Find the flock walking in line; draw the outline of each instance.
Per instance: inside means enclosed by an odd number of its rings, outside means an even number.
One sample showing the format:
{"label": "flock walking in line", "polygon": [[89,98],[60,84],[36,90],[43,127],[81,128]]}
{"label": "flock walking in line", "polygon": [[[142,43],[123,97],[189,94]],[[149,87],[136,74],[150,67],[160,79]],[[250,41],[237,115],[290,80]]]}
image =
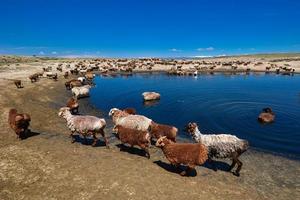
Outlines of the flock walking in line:
{"label": "flock walking in line", "polygon": [[[239,138],[234,135],[226,134],[205,134],[201,133],[197,124],[193,122],[186,125],[186,130],[194,140],[194,143],[179,143],[176,139],[179,130],[174,126],[162,124],[142,115],[139,115],[134,108],[126,108],[124,109],[112,108],[107,115],[112,118],[114,126],[112,131],[123,145],[127,144],[131,147],[137,146],[144,150],[147,158],[150,158],[149,146],[151,146],[151,142],[155,142],[156,147],[161,148],[168,161],[176,168],[183,164],[188,168],[179,174],[184,175],[188,175],[190,171],[195,169],[195,166],[202,165],[207,161],[213,165],[213,169],[217,170],[215,165],[213,159],[229,159],[233,162],[227,171],[232,171],[237,166],[233,174],[239,176],[243,164],[239,158],[249,147],[248,141]],[[107,148],[109,148],[109,141],[105,132],[106,124],[106,120],[95,116],[85,115],[79,115],[79,98],[88,97],[92,85],[92,81],[95,76],[91,71],[77,67],[71,71],[70,69],[70,74],[74,74],[74,71],[80,72],[85,75],[65,82],[66,89],[71,91],[73,95],[66,104],[66,107],[59,108],[58,116],[66,120],[66,124],[69,130],[72,143],[75,142],[74,134],[79,134],[86,142],[87,137],[93,137],[93,141],[92,146],[96,146],[98,139],[97,135],[101,135]],[[16,109],[11,109],[9,112],[8,121],[10,126],[15,132],[20,139],[26,138],[26,134],[30,131],[29,127],[31,119],[30,115],[25,113],[18,113]],[[265,108],[259,116],[258,121],[265,123],[270,123],[274,121],[275,115],[271,108]],[[160,100],[161,94],[154,92],[145,92],[142,94],[144,101]],[[29,78],[34,84],[43,74],[37,73],[30,76]],[[17,88],[22,87],[21,82],[15,82]],[[69,78],[69,72],[64,72],[64,78]],[[57,73],[50,77],[57,81]],[[57,70],[62,72],[62,65],[59,65]],[[44,72],[50,73],[48,67]],[[84,73],[80,70],[85,70]]]}

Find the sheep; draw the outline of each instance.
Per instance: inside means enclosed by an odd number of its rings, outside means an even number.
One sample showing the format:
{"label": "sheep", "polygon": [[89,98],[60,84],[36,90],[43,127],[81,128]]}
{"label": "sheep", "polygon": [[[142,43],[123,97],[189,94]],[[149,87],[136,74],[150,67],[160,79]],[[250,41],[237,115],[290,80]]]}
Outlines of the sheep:
{"label": "sheep", "polygon": [[91,87],[90,85],[83,85],[85,86],[77,87],[73,87],[71,90],[73,95],[76,99],[86,97],[90,96],[89,95],[89,91]]}
{"label": "sheep", "polygon": [[62,72],[62,66],[58,66],[56,69],[61,72]]}
{"label": "sheep", "polygon": [[[241,154],[245,152],[249,148],[249,144],[248,141],[239,138],[233,135],[227,134],[208,134],[210,135],[203,134],[199,131],[198,126],[196,123],[189,123],[186,128],[187,132],[189,132],[195,142],[204,144],[208,149],[209,154],[207,155],[209,156],[208,160],[212,163],[212,158],[221,158],[223,159],[228,158],[232,159],[232,163],[229,169],[230,172],[235,166],[237,164],[238,166],[236,170],[236,171],[232,173],[237,176],[240,176],[240,171],[242,167],[243,163],[238,159]],[[214,168],[216,170],[215,165]]]}
{"label": "sheep", "polygon": [[133,108],[126,108],[122,110],[124,111],[123,112],[134,115],[136,114],[136,110]]}
{"label": "sheep", "polygon": [[65,79],[68,79],[69,75],[69,72],[65,72],[63,76],[64,76]]}
{"label": "sheep", "polygon": [[262,123],[269,123],[273,122],[275,118],[275,114],[273,113],[272,109],[268,107],[269,108],[264,108],[258,117],[258,121]]}
{"label": "sheep", "polygon": [[95,76],[95,74],[89,72],[85,74],[85,78],[89,80],[92,80]]}
{"label": "sheep", "polygon": [[71,130],[71,134],[70,135],[72,139],[72,143],[76,142],[75,141],[74,134],[76,132],[84,137],[84,138],[86,142],[86,136],[92,135],[94,140],[92,144],[93,147],[95,147],[98,140],[96,136],[97,132],[101,134],[105,141],[106,147],[109,148],[107,139],[105,136],[104,128],[106,127],[106,123],[105,119],[101,118],[98,118],[94,116],[85,115],[85,116],[72,115],[69,107],[61,107],[59,111],[58,116],[62,117],[63,118],[67,121],[67,125],[70,130]]}
{"label": "sheep", "polygon": [[21,80],[14,80],[14,83],[18,89],[20,88],[24,88],[23,87]]}
{"label": "sheep", "polygon": [[127,128],[128,128],[145,131],[148,130],[152,122],[152,120],[144,116],[140,115],[131,115],[127,113],[116,108],[112,108],[109,112],[109,116],[113,118],[112,119],[115,125],[121,125]]}
{"label": "sheep", "polygon": [[157,139],[161,137],[162,136],[166,136],[166,137],[174,142],[176,142],[176,137],[178,130],[176,127],[162,124],[157,124],[159,123],[152,122],[150,127],[151,127],[150,133],[152,137],[155,137]]}
{"label": "sheep", "polygon": [[85,83],[86,79],[85,77],[78,77],[77,80],[79,80],[83,85]]}
{"label": "sheep", "polygon": [[82,84],[79,80],[73,79],[72,80],[65,82],[65,86],[67,90],[69,90],[74,87],[78,87],[83,85]]}
{"label": "sheep", "polygon": [[29,130],[28,128],[30,124],[31,119],[29,114],[23,113],[25,114],[22,114],[18,113],[16,109],[10,109],[9,112],[8,118],[8,122],[10,126],[15,132],[19,139],[24,139]]}
{"label": "sheep", "polygon": [[191,143],[174,143],[165,136],[158,138],[156,145],[157,147],[161,148],[165,156],[169,161],[170,163],[176,167],[177,167],[181,164],[187,165],[187,169],[180,173],[180,175],[184,176],[188,174],[189,171],[194,170],[195,170],[195,166],[204,164],[208,158],[208,151],[206,146],[200,143],[195,144]]}
{"label": "sheep", "polygon": [[29,78],[33,84],[33,82],[34,82],[38,82],[36,81],[40,78],[39,77],[38,73],[36,73],[31,75],[30,74]]}
{"label": "sheep", "polygon": [[68,101],[66,106],[70,108],[71,113],[74,114],[76,113],[77,115],[79,106],[77,99],[73,98],[72,96]]}
{"label": "sheep", "polygon": [[135,145],[139,146],[142,149],[146,152],[146,156],[149,160],[150,158],[150,154],[148,149],[151,143],[150,138],[151,140],[151,137],[148,131],[142,131],[134,129],[127,128],[120,125],[117,125],[113,128],[113,132],[115,132],[118,139],[121,141],[124,146],[125,143],[129,144],[132,148]]}

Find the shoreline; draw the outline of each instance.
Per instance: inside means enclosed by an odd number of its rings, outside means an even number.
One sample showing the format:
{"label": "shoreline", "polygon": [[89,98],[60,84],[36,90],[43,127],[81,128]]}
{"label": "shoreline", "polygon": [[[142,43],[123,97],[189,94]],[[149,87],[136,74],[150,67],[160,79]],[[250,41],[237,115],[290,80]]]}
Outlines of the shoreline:
{"label": "shoreline", "polygon": [[[257,151],[252,148],[240,157],[244,164],[240,177],[236,177],[224,170],[230,162],[228,160],[216,161],[219,169],[216,173],[207,165],[196,167],[197,176],[187,177],[181,177],[169,166],[161,151],[155,147],[150,148],[151,160],[139,155],[140,151],[136,150],[132,153],[120,151],[116,144],[120,144],[111,134],[111,121],[107,120],[107,114],[93,107],[87,98],[79,101],[79,112],[105,118],[109,124],[105,130],[108,134],[111,145],[110,149],[100,146],[94,148],[80,143],[80,137],[78,142],[71,144],[65,121],[57,116],[58,109],[65,104],[70,92],[66,91],[64,85],[65,79],[61,75],[56,83],[49,79],[42,79],[35,84],[25,82],[25,88],[18,89],[9,81],[1,79],[0,84],[3,88],[0,94],[1,118],[0,123],[3,128],[0,135],[0,196],[4,199],[46,199],[50,198],[67,199],[79,198],[90,199],[106,199],[110,198],[133,199],[167,199],[171,196],[175,199],[187,198],[192,199],[290,199],[300,197],[300,182],[294,174],[300,174],[300,161]],[[31,130],[40,134],[19,142],[7,123],[7,112],[10,107],[15,107],[21,112],[29,112],[32,117]],[[25,73],[20,73],[21,80],[27,80],[27,74],[34,73],[38,69],[34,67]]]}

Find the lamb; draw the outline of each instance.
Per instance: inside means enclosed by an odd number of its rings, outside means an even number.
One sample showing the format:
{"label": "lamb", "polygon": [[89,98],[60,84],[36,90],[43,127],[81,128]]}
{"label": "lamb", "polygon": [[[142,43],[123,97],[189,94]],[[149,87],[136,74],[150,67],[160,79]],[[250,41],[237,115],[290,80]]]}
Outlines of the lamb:
{"label": "lamb", "polygon": [[151,143],[150,139],[151,139],[150,135],[148,131],[142,131],[134,129],[124,127],[120,125],[116,125],[113,130],[116,134],[117,138],[121,141],[123,145],[126,143],[130,145],[132,147],[135,145],[139,146],[142,149],[146,152],[146,156],[149,160],[150,158],[150,154],[148,149]]}
{"label": "lamb", "polygon": [[208,151],[205,145],[204,145],[200,143],[195,144],[191,143],[174,143],[165,136],[158,138],[156,145],[157,147],[161,148],[165,156],[169,161],[170,163],[176,167],[177,167],[181,164],[187,165],[187,169],[180,173],[180,175],[184,176],[188,174],[191,170],[195,170],[195,166],[204,164],[208,158]]}
{"label": "lamb", "polygon": [[72,143],[75,143],[74,134],[76,132],[84,137],[85,141],[86,141],[86,137],[92,135],[94,140],[92,144],[93,147],[95,147],[98,140],[96,136],[97,132],[101,134],[105,141],[106,147],[109,148],[107,139],[105,136],[104,128],[106,127],[106,123],[105,119],[87,115],[84,116],[72,115],[70,111],[70,108],[66,107],[62,107],[59,111],[58,116],[59,116],[63,118],[67,121],[67,125],[70,130],[71,130],[71,134],[70,135],[72,139]]}
{"label": "lamb", "polygon": [[89,91],[91,87],[92,86],[86,85],[79,87],[73,87],[71,91],[72,91],[72,93],[76,99],[86,97],[90,96],[89,95]]}
{"label": "lamb", "polygon": [[8,122],[10,126],[15,132],[19,139],[24,139],[29,130],[28,128],[30,124],[31,119],[29,114],[23,113],[25,114],[22,114],[18,113],[16,109],[10,109],[9,112],[8,118]]}
{"label": "lamb", "polygon": [[113,118],[112,119],[115,125],[121,125],[127,128],[128,128],[145,131],[149,129],[149,127],[151,124],[152,120],[144,116],[140,115],[131,115],[123,111],[116,108],[112,108],[109,113],[109,116]]}
{"label": "lamb", "polygon": [[232,163],[229,169],[230,172],[235,166],[237,164],[238,166],[235,172],[233,172],[234,175],[239,176],[243,163],[238,159],[241,154],[245,152],[249,148],[249,144],[248,141],[239,138],[233,135],[227,134],[211,134],[207,135],[203,134],[199,131],[198,126],[196,123],[189,123],[186,128],[193,138],[195,142],[201,143],[207,146],[209,154],[208,153],[209,159],[209,161],[212,161],[212,158],[228,158],[232,159]]}
{"label": "lamb", "polygon": [[262,112],[258,117],[258,121],[262,123],[269,123],[273,122],[275,118],[275,114],[273,113],[272,109],[268,107],[269,108],[264,108]]}
{"label": "lamb", "polygon": [[174,142],[176,142],[176,137],[178,130],[176,127],[162,124],[157,124],[159,123],[152,122],[150,128],[151,126],[151,130],[150,132],[151,136],[156,138],[157,139],[161,137],[161,136],[165,136],[170,140]]}
{"label": "lamb", "polygon": [[77,114],[78,112],[79,105],[77,99],[76,99],[72,97],[68,100],[68,101],[66,106],[69,107],[72,114]]}

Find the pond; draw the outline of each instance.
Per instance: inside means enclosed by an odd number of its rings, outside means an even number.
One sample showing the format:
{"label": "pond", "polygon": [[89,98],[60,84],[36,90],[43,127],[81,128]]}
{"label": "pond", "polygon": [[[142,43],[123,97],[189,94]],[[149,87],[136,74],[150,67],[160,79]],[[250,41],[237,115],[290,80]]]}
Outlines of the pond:
{"label": "pond", "polygon": [[[94,81],[97,85],[91,91],[90,102],[99,109],[108,113],[112,107],[121,108],[132,107],[136,109],[138,113],[146,116],[159,123],[167,124],[176,126],[179,130],[179,137],[186,138],[191,138],[183,130],[184,126],[189,122],[197,122],[202,133],[229,133],[248,140],[251,146],[257,149],[294,157],[300,159],[300,75],[288,76],[272,74],[237,74],[233,75],[229,74],[206,74],[195,77],[185,77],[171,76],[161,73],[145,74],[141,73],[130,76],[105,77],[97,76]],[[258,123],[257,118],[263,107],[271,107],[276,115],[275,122],[271,124],[262,124]],[[148,105],[144,104],[141,94],[146,91],[154,91],[161,94],[161,100]]]}

